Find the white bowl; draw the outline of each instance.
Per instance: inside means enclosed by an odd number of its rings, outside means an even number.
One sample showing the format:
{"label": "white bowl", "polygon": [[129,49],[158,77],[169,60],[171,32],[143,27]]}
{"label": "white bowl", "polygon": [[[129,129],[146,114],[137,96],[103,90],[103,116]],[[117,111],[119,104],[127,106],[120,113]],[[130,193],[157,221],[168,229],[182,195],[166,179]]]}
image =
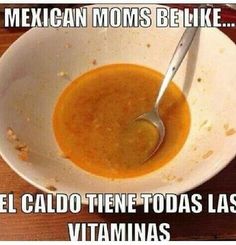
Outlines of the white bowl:
{"label": "white bowl", "polygon": [[[199,185],[213,176],[225,167],[235,155],[236,143],[236,134],[229,136],[225,135],[224,125],[228,124],[230,128],[236,128],[236,81],[236,53],[235,44],[216,28],[203,28],[198,34],[189,53],[183,63],[174,80],[177,85],[184,91],[190,106],[192,123],[188,139],[179,154],[166,165],[160,169],[142,177],[130,179],[112,180],[92,175],[79,168],[69,161],[59,156],[60,151],[55,140],[52,128],[52,114],[56,100],[66,85],[81,74],[95,67],[113,63],[133,63],[150,67],[164,73],[184,28],[153,28],[89,28],[53,29],[39,28],[28,31],[13,44],[2,57],[0,61],[0,132],[2,136],[0,142],[1,155],[10,166],[23,178],[43,191],[48,191],[46,187],[51,184],[57,188],[57,192],[70,193],[78,192],[83,195],[88,192],[98,193],[115,192],[130,192],[181,193]],[[20,160],[13,146],[5,137],[8,126],[13,128],[19,138],[29,146],[30,150],[29,163]],[[70,77],[61,77],[57,75],[61,71],[67,72]],[[91,14],[91,7],[88,7],[89,17]],[[207,157],[209,150],[214,153]],[[156,6],[149,5],[153,11]],[[96,58],[97,66],[92,63]],[[197,82],[200,77],[202,82]]]}

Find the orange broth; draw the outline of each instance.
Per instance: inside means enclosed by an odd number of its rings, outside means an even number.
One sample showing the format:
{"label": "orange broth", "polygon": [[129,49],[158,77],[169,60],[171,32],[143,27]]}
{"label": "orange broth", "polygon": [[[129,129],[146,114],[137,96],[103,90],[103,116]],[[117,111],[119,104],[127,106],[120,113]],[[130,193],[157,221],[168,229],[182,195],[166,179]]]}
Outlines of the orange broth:
{"label": "orange broth", "polygon": [[158,138],[158,133],[149,123],[145,122],[132,126],[133,121],[136,117],[145,112],[150,111],[153,106],[156,94],[160,86],[163,76],[158,72],[148,68],[136,65],[128,64],[115,64],[101,67],[86,73],[76,79],[63,91],[58,100],[55,109],[53,117],[53,126],[57,142],[64,153],[69,159],[81,168],[93,174],[110,178],[124,178],[141,176],[156,170],[171,160],[180,151],[186,140],[190,127],[190,112],[189,107],[184,95],[176,85],[172,82],[169,86],[164,96],[160,106],[160,115],[166,127],[166,135],[163,143],[156,153],[152,158],[145,162],[144,161],[148,154],[155,144]]}

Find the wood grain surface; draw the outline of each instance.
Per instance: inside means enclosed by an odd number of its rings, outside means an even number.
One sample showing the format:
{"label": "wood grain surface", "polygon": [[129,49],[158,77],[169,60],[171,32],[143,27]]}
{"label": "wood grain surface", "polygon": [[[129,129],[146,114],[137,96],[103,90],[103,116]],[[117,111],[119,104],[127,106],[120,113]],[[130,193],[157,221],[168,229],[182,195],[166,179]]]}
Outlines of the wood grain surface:
{"label": "wood grain surface", "polygon": [[[153,214],[155,213],[144,214],[141,207],[138,207],[138,214],[122,214],[116,215],[102,214],[88,214],[86,205],[84,205],[81,213],[76,215],[70,214],[48,214],[40,215],[34,214],[26,215],[19,211],[17,214],[0,214],[0,240],[68,240],[67,223],[71,222],[151,222],[161,223],[162,222],[168,222],[171,226],[171,236],[173,240],[236,240],[236,214],[209,214],[205,212],[198,214]],[[218,194],[219,193],[234,193],[236,184],[236,159],[234,159],[223,171],[206,183],[190,192],[190,193],[199,193],[206,197],[208,193]],[[19,207],[19,197],[24,193],[39,193],[40,191],[29,184],[22,179],[15,173],[14,173],[4,161],[0,159],[0,193],[5,193],[14,192],[16,207]],[[0,27],[0,55],[20,36],[26,31],[24,30],[4,29]],[[223,31],[236,43],[236,29],[231,29],[224,28]]]}

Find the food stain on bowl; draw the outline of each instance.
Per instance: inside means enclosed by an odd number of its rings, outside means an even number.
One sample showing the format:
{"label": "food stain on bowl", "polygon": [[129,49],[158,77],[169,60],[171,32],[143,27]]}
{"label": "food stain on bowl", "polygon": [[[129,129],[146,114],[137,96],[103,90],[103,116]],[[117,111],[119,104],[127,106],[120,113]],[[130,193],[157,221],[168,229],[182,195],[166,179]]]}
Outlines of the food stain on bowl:
{"label": "food stain on bowl", "polygon": [[48,185],[45,187],[48,191],[53,192],[57,191],[57,188],[53,185]]}
{"label": "food stain on bowl", "polygon": [[225,135],[228,136],[234,135],[236,132],[236,130],[234,128],[230,128],[229,124],[227,123],[228,124],[224,124]]}
{"label": "food stain on bowl", "polygon": [[141,176],[156,170],[170,161],[180,150],[184,144],[190,128],[190,112],[188,104],[183,94],[180,90],[173,82],[169,85],[160,107],[160,114],[163,119],[166,129],[166,135],[163,143],[154,157],[145,162],[144,156],[147,155],[149,149],[156,143],[157,137],[152,127],[149,123],[142,123],[139,127],[134,126],[132,130],[125,133],[135,118],[139,115],[151,109],[155,99],[156,92],[160,86],[163,76],[158,72],[142,66],[127,64],[115,64],[101,67],[86,73],[75,80],[63,91],[58,100],[55,109],[53,117],[53,126],[56,139],[63,153],[73,162],[81,168],[93,174],[110,178],[124,178]]}
{"label": "food stain on bowl", "polygon": [[210,157],[214,152],[211,150],[209,150],[209,151],[205,153],[202,157],[204,159],[206,159]]}
{"label": "food stain on bowl", "polygon": [[21,142],[21,141],[17,136],[13,129],[9,127],[7,130],[7,137],[10,142],[11,142],[15,149],[17,153],[18,158],[23,161],[28,161],[29,157],[29,148],[26,144]]}

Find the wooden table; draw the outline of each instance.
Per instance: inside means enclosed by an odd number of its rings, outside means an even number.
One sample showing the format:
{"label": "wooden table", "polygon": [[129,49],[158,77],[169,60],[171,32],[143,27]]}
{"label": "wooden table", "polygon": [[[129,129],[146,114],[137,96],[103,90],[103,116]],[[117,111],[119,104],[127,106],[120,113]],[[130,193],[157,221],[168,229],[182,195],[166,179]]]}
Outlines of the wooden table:
{"label": "wooden table", "polygon": [[[77,215],[68,214],[26,215],[19,211],[17,214],[0,214],[0,240],[68,240],[67,227],[67,222],[155,222],[159,223],[164,222],[170,223],[171,227],[171,236],[173,240],[206,240],[221,239],[225,240],[236,239],[236,215],[230,214],[208,214],[204,212],[200,214],[163,214],[159,215],[152,213],[144,214],[141,208],[138,208],[138,213],[134,214],[110,215],[88,214],[87,210],[87,206],[83,206],[82,212]],[[205,198],[208,193],[218,194],[216,193],[234,193],[236,184],[236,159],[234,159],[222,172],[206,183],[189,193],[201,193]],[[16,199],[16,206],[19,207],[19,198],[24,192],[36,193],[41,192],[26,182],[13,172],[3,160],[0,160],[0,193],[5,193],[14,192]],[[10,46],[12,42],[16,40],[26,30],[7,30],[0,27],[0,55]],[[223,31],[228,35],[236,42],[236,29],[224,29]]]}

